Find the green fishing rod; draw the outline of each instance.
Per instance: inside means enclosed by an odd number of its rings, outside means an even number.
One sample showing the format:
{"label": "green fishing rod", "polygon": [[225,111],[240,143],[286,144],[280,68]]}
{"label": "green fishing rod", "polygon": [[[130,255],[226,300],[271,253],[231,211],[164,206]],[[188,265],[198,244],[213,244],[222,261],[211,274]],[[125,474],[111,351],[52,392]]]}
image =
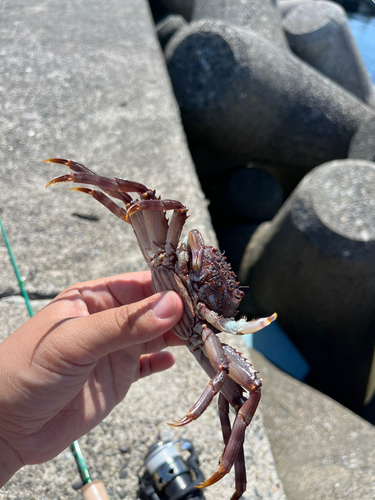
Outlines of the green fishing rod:
{"label": "green fishing rod", "polygon": [[[93,481],[91,477],[85,461],[78,441],[76,440],[71,445],[71,450],[73,454],[82,480],[84,485],[81,491],[84,500],[109,500],[109,499],[104,486],[102,482],[97,480]],[[0,225],[1,231],[10,259],[20,290],[21,294],[24,299],[30,317],[32,317],[34,314],[29,297],[24,285],[24,282],[21,276],[13,253],[2,221],[0,216]]]}

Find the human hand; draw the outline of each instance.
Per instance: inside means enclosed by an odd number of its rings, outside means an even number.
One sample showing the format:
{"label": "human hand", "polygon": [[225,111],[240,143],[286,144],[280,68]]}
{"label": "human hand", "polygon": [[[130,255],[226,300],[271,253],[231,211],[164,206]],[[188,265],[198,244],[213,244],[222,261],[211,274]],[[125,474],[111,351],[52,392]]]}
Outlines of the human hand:
{"label": "human hand", "polygon": [[140,378],[168,368],[174,364],[174,356],[168,352],[160,352],[164,347],[183,344],[170,330],[181,317],[184,308],[180,298],[175,292],[165,292],[152,295],[151,276],[149,272],[122,275],[76,284],[66,290],[0,344],[0,488],[22,465],[40,463],[52,458],[99,423],[125,396],[131,384]]}

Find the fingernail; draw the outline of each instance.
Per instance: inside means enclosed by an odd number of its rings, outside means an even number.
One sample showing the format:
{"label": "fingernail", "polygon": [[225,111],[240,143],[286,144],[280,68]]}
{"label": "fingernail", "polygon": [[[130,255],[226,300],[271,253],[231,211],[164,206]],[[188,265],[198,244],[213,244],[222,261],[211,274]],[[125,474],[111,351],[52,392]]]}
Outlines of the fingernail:
{"label": "fingernail", "polygon": [[167,292],[154,302],[152,306],[153,311],[154,315],[160,319],[167,319],[174,316],[176,312],[176,301],[173,292]]}

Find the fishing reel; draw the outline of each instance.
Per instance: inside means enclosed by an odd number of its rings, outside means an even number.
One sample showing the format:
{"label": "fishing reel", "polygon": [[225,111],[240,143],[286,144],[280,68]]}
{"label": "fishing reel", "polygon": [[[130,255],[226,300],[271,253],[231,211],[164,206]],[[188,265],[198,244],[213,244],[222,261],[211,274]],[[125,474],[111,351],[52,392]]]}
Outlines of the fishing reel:
{"label": "fishing reel", "polygon": [[144,461],[144,463],[138,474],[139,484],[138,499],[143,500],[204,500],[204,496],[202,490],[196,488],[200,483],[204,481],[204,476],[199,467],[199,461],[191,442],[184,439],[179,439],[174,441],[162,441],[157,443],[150,447]]}

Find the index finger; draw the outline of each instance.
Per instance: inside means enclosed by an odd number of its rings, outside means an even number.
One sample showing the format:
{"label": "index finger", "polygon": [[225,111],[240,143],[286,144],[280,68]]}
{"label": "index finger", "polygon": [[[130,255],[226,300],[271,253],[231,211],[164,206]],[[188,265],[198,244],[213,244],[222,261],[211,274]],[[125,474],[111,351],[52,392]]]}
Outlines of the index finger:
{"label": "index finger", "polygon": [[146,298],[153,294],[151,280],[151,275],[150,271],[140,271],[142,272],[127,273],[119,275],[102,278],[76,284],[68,288],[65,292],[70,292],[77,291],[85,302],[89,313],[91,314],[113,308],[137,302]]}

